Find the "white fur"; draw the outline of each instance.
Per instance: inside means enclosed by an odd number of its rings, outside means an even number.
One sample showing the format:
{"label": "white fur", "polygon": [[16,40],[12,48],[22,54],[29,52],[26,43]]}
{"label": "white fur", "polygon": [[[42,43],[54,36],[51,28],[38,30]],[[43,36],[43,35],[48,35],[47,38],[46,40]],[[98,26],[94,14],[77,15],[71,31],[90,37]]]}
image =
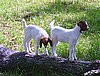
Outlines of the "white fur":
{"label": "white fur", "polygon": [[51,48],[53,56],[57,57],[55,56],[57,56],[56,51],[56,46],[58,42],[58,41],[63,42],[69,43],[70,49],[70,51],[69,60],[72,61],[75,59],[76,59],[76,44],[80,36],[80,28],[76,23],[76,26],[72,29],[67,29],[57,26],[54,27],[54,24],[55,20],[53,20],[50,24],[51,33],[51,37],[53,45],[52,50]]}
{"label": "white fur", "polygon": [[[36,41],[36,55],[38,55],[38,50],[41,37],[44,36],[48,38],[49,37],[47,33],[44,29],[39,27],[35,25],[29,25],[27,26],[26,22],[23,18],[22,20],[23,24],[22,24],[24,28],[24,35],[25,33],[24,42],[24,47],[25,51],[29,52],[27,53],[32,52],[30,48],[30,42],[32,38]],[[48,56],[48,51],[46,47],[45,50],[45,51]]]}

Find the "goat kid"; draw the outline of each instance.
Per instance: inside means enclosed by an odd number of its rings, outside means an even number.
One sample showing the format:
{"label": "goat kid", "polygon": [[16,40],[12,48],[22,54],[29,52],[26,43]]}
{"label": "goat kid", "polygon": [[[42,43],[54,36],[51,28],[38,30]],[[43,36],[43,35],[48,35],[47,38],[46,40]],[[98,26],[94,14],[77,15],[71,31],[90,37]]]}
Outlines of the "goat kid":
{"label": "goat kid", "polygon": [[32,37],[36,42],[36,53],[34,54],[38,55],[39,53],[38,51],[39,45],[41,49],[42,45],[43,44],[45,48],[45,52],[48,56],[49,54],[47,49],[48,41],[52,47],[52,41],[47,33],[44,29],[39,27],[35,25],[28,25],[28,27],[24,18],[20,19],[22,20],[22,24],[24,28],[24,35],[25,33],[24,42],[24,50],[28,53],[32,53],[31,49],[30,48],[30,44]]}
{"label": "goat kid", "polygon": [[56,46],[58,42],[58,41],[63,42],[69,43],[70,48],[70,52],[69,59],[71,61],[73,61],[77,59],[76,56],[76,44],[79,38],[82,31],[84,31],[88,30],[89,26],[88,28],[88,25],[86,21],[81,21],[78,23],[76,25],[73,29],[66,29],[59,26],[55,26],[54,28],[54,24],[55,20],[53,20],[50,24],[51,33],[51,37],[53,45],[51,48],[53,56],[57,57],[55,56],[57,56],[56,51]]}

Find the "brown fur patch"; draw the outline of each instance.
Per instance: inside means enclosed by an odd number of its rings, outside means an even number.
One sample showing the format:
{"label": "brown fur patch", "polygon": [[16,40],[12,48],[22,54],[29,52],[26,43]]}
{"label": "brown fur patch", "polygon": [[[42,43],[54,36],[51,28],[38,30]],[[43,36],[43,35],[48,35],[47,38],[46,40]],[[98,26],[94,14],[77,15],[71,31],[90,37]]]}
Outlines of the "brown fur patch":
{"label": "brown fur patch", "polygon": [[88,30],[87,26],[88,26],[86,22],[87,21],[79,21],[81,22],[77,23],[80,28],[81,28],[80,32]]}
{"label": "brown fur patch", "polygon": [[53,46],[51,38],[50,38],[43,36],[42,36],[40,40],[40,49],[42,47],[42,43],[46,49],[47,46],[49,41],[51,48]]}
{"label": "brown fur patch", "polygon": [[43,44],[46,49],[48,42],[48,38],[44,36],[42,38],[41,36],[40,43],[40,49],[42,46],[42,42]]}

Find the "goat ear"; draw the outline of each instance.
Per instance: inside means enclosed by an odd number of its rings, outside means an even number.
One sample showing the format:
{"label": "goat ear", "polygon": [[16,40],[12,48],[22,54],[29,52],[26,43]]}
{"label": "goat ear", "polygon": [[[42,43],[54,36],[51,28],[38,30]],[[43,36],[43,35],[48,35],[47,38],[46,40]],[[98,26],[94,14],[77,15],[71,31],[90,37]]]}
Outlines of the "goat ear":
{"label": "goat ear", "polygon": [[51,38],[48,38],[48,43],[49,41],[51,48],[53,45]]}
{"label": "goat ear", "polygon": [[40,39],[40,49],[42,46],[42,39]]}
{"label": "goat ear", "polygon": [[77,22],[78,26],[82,27],[80,26],[82,25],[81,21],[78,23]]}

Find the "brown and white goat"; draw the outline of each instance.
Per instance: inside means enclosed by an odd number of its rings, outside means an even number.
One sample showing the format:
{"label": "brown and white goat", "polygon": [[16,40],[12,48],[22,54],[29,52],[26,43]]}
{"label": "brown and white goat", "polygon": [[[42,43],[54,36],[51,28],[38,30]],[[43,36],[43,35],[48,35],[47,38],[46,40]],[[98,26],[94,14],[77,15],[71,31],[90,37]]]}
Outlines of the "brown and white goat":
{"label": "brown and white goat", "polygon": [[24,35],[25,33],[24,42],[24,47],[25,51],[29,52],[28,53],[32,52],[30,48],[30,43],[32,38],[33,39],[36,41],[36,53],[34,54],[38,55],[39,53],[38,51],[39,45],[41,49],[42,45],[43,44],[45,48],[45,52],[48,56],[49,54],[47,48],[48,43],[50,43],[51,47],[52,46],[52,42],[49,36],[46,31],[42,28],[39,27],[35,25],[28,25],[28,27],[24,18],[20,19],[22,20],[23,24],[22,24],[24,28]]}
{"label": "brown and white goat", "polygon": [[76,25],[73,29],[67,29],[57,26],[54,27],[54,24],[55,20],[54,20],[50,23],[51,33],[51,37],[53,45],[51,50],[52,50],[53,57],[54,55],[56,57],[57,56],[56,51],[56,46],[58,42],[58,41],[63,42],[69,43],[70,48],[70,52],[69,59],[70,61],[74,61],[76,58],[77,60],[76,55],[76,44],[79,38],[82,31],[84,31],[88,30],[89,26],[88,28],[88,25],[86,21],[81,21],[78,23]]}

